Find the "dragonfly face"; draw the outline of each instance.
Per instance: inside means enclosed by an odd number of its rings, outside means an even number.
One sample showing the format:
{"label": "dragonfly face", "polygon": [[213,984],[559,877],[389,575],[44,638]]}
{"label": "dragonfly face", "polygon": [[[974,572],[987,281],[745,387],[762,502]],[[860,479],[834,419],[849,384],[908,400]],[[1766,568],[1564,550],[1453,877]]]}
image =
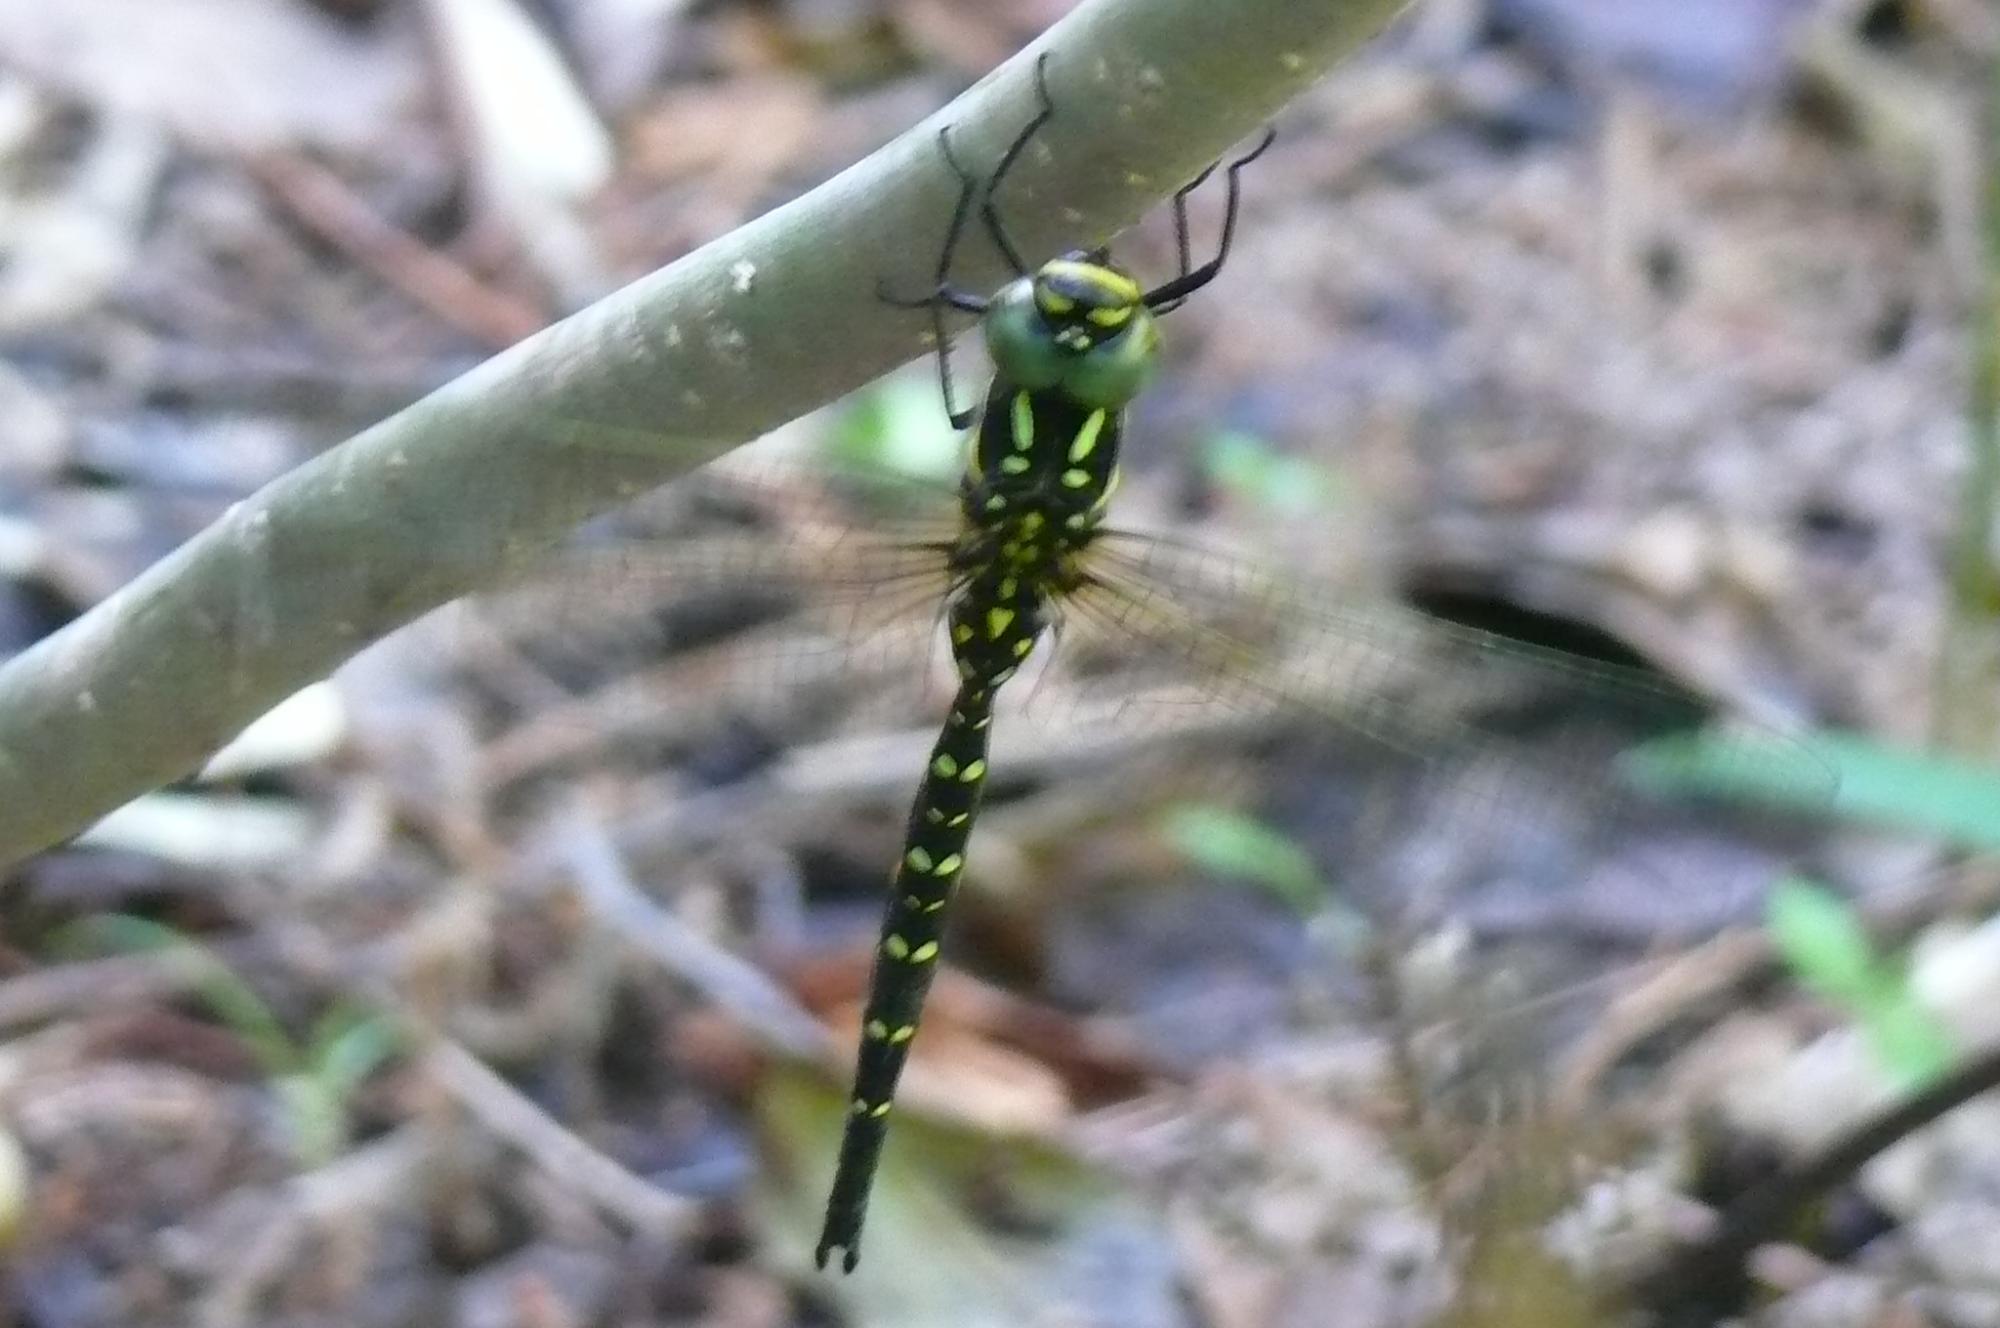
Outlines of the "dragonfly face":
{"label": "dragonfly face", "polygon": [[984,317],[984,335],[999,376],[1032,391],[1057,390],[1078,403],[1115,410],[1129,403],[1143,389],[1156,366],[1159,346],[1155,320],[1136,281],[1110,263],[1104,253],[1077,251],[1048,262],[1032,274],[1013,281],[994,296]]}

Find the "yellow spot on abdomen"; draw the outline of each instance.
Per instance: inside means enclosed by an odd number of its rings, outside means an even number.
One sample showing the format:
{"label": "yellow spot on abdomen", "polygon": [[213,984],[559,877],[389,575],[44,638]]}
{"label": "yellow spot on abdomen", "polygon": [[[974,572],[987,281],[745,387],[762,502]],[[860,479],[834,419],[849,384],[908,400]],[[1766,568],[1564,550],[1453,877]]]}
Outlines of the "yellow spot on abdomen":
{"label": "yellow spot on abdomen", "polygon": [[1019,391],[1013,398],[1011,408],[1012,445],[1019,452],[1031,451],[1034,443],[1035,422],[1032,398],[1027,391]]}

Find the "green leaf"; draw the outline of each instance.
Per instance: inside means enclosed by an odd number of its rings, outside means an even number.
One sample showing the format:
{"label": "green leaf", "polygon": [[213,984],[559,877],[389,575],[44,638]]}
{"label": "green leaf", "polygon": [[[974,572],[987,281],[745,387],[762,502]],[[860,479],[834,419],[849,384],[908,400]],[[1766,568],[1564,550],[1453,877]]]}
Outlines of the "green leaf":
{"label": "green leaf", "polygon": [[1901,967],[1881,957],[1851,903],[1817,884],[1790,877],[1775,888],[1767,905],[1766,928],[1785,963],[1807,987],[1845,1011],[1859,1024],[1881,1066],[1907,1091],[1930,1083],[1950,1068],[1958,1055],[1954,1040],[1933,1012],[1918,999]]}
{"label": "green leaf", "polygon": [[1223,430],[1206,439],[1201,455],[1209,478],[1221,487],[1259,507],[1292,514],[1309,513],[1325,509],[1336,495],[1337,484],[1329,471],[1311,460],[1282,453],[1261,436],[1238,430]]}
{"label": "green leaf", "polygon": [[1772,892],[1766,908],[1766,929],[1786,964],[1808,987],[1853,1012],[1882,994],[1886,976],[1864,927],[1850,902],[1811,882],[1795,877],[1780,882]]}
{"label": "green leaf", "polygon": [[244,1042],[267,1075],[279,1076],[293,1072],[300,1062],[297,1048],[275,1013],[252,987],[204,946],[163,924],[128,914],[103,914],[83,919],[64,931],[58,945],[72,952],[156,953],[174,951],[185,953],[199,966],[195,991],[216,1017]]}
{"label": "green leaf", "polygon": [[[1701,734],[1676,735],[1645,744],[1628,756],[1627,770],[1648,788],[1814,812],[1829,810],[1842,819],[1935,836],[1962,848],[2000,851],[2000,770],[1937,754],[1895,747],[1855,734],[1821,730],[1792,744],[1775,742],[1756,760],[1744,760],[1742,737],[1732,734],[1727,741]],[[1829,766],[1839,783],[1828,799],[1824,772]]]}
{"label": "green leaf", "polygon": [[309,1057],[313,1076],[327,1092],[343,1100],[373,1073],[396,1054],[400,1047],[400,1033],[393,1021],[383,1016],[369,1014],[344,1004],[336,1007],[319,1025]]}
{"label": "green leaf", "polygon": [[1266,888],[1302,913],[1312,913],[1325,902],[1326,886],[1310,856],[1294,841],[1252,817],[1210,804],[1185,804],[1165,812],[1163,828],[1170,843],[1181,856],[1212,871],[1241,878]]}
{"label": "green leaf", "polygon": [[1921,1088],[1941,1078],[1956,1063],[1959,1048],[1937,1017],[1906,988],[1893,1000],[1883,1002],[1865,1011],[1860,1022],[1880,1062],[1906,1091]]}
{"label": "green leaf", "polygon": [[905,372],[889,376],[850,399],[821,443],[822,458],[834,467],[865,475],[875,473],[942,484],[955,482],[964,467],[964,454],[959,431],[952,428],[943,408],[936,379],[933,375]]}

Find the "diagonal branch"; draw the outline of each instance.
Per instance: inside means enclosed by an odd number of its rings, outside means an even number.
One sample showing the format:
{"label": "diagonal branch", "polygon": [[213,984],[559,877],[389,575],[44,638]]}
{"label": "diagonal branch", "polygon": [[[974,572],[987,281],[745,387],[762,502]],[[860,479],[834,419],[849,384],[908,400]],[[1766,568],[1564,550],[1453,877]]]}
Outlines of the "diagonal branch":
{"label": "diagonal branch", "polygon": [[[909,359],[920,350],[918,321],[876,302],[877,281],[919,285],[956,184],[937,158],[936,129],[947,122],[969,161],[991,161],[1033,109],[1032,60],[1045,47],[1062,112],[1008,182],[1017,240],[1030,260],[1108,233],[1137,217],[1385,24],[1405,0],[1089,0],[1037,43],[941,112],[820,188],[553,326],[262,490],[81,619],[0,669],[0,864],[59,841],[132,796],[185,773],[263,710],[411,618],[488,582],[505,564],[551,546],[577,521],[669,480]],[[998,280],[996,256],[981,245],[964,257],[968,281]],[[599,440],[620,434],[648,442],[612,449]]]}

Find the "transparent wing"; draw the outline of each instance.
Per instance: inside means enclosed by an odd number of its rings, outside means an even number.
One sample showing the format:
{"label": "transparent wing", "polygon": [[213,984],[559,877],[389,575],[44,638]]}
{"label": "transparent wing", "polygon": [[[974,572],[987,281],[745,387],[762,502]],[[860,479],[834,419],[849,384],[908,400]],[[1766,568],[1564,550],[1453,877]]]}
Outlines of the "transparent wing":
{"label": "transparent wing", "polygon": [[[1649,738],[1703,729],[1711,715],[1700,699],[1647,675],[1536,647],[1382,603],[1363,603],[1327,579],[1172,539],[1109,531],[1090,551],[1088,581],[1061,605],[1053,650],[1046,644],[1004,694],[995,772],[1016,752],[1131,762],[1137,748],[1162,752],[1184,787],[1202,797],[1240,782],[1242,765],[1196,754],[1190,741],[1260,728],[1299,745],[1312,734],[1355,783],[1450,779],[1452,788],[1431,802],[1459,836],[1474,828],[1554,839],[1600,836],[1644,796],[1629,774],[1631,752]],[[762,463],[713,467],[584,537],[572,552],[512,592],[483,601],[467,618],[472,643],[518,715],[487,753],[501,780],[576,761],[608,745],[674,746],[739,713],[772,721],[797,742],[805,725],[922,732],[935,724],[954,684],[938,618],[951,584],[947,555],[957,513],[951,489],[877,475]],[[1792,785],[1795,806],[1831,797],[1833,775],[1794,742],[1752,725],[1718,736],[1711,725],[1709,760],[1741,774]]]}
{"label": "transparent wing", "polygon": [[601,756],[609,749],[659,751],[704,739],[733,716],[833,720],[852,710],[880,724],[934,722],[950,692],[950,671],[937,626],[952,580],[948,564],[956,501],[950,489],[872,474],[838,475],[783,465],[735,463],[709,468],[582,532],[571,547],[502,590],[472,598],[457,609],[453,630],[460,655],[494,699],[496,736],[486,751],[489,781],[504,783]]}
{"label": "transparent wing", "polygon": [[1392,604],[1359,602],[1327,580],[1177,540],[1112,530],[1090,550],[1088,582],[1068,599],[1066,644],[1126,656],[1160,682],[1143,688],[1127,683],[1119,719],[1135,727],[1213,709],[1262,720],[1295,750],[1314,746],[1321,757],[1399,770],[1404,781],[1450,781],[1452,788],[1427,800],[1453,821],[1453,834],[1482,831],[1601,845],[1616,837],[1632,815],[1657,805],[1645,757],[1661,739],[1699,735],[1705,760],[1727,785],[1762,789],[1790,808],[1824,806],[1834,794],[1835,773],[1804,745],[1765,725],[1718,719],[1711,704],[1657,676],[1525,643]]}

